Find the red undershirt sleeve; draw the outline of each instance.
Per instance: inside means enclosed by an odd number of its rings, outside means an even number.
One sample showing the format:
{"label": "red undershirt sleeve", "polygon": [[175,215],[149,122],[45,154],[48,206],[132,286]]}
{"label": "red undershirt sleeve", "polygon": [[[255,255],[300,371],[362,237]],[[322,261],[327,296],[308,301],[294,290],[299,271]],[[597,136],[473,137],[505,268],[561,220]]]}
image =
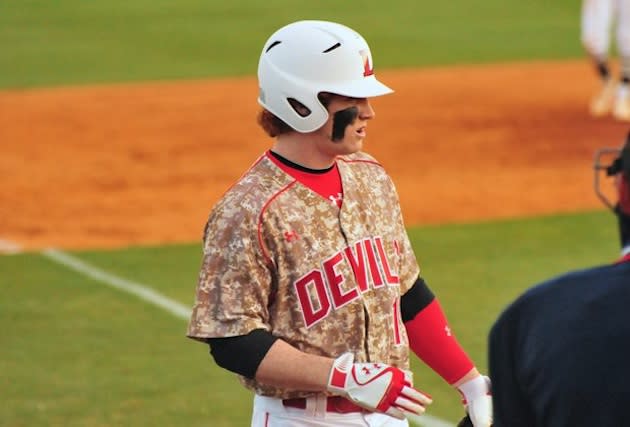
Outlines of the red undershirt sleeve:
{"label": "red undershirt sleeve", "polygon": [[404,324],[406,329],[411,349],[420,359],[447,382],[452,385],[473,369],[474,365],[458,342],[448,326],[447,320],[437,299],[433,299],[430,303]]}

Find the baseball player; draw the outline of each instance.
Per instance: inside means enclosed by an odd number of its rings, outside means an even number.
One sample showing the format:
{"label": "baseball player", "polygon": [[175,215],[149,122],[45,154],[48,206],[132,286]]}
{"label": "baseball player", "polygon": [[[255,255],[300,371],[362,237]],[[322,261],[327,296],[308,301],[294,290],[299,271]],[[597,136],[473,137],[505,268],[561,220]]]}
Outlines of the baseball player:
{"label": "baseball player", "polygon": [[[596,117],[604,116],[610,113],[618,120],[630,122],[630,0],[583,0],[581,18],[581,41],[595,68],[601,82],[601,88],[591,101],[590,106],[590,113]],[[620,75],[619,79],[612,76],[609,61],[609,55],[611,44],[611,33],[614,28],[616,36],[616,45],[620,60]]]}
{"label": "baseball player", "polygon": [[[618,202],[614,205],[602,197],[613,209],[617,217],[622,245],[621,257],[615,263],[568,273],[533,287],[522,295],[503,312],[491,329],[489,340],[489,353],[490,372],[493,381],[494,423],[495,427],[609,427],[630,426],[630,389],[627,382],[630,377],[630,262],[630,142],[621,150],[616,150],[617,158],[612,164],[602,167],[599,153],[595,162],[596,174],[603,170],[616,180]],[[602,195],[595,180],[597,193]]]}
{"label": "baseball player", "polygon": [[419,275],[419,268],[405,229],[396,190],[389,176],[375,159],[362,151],[369,121],[376,116],[368,98],[392,93],[391,89],[376,79],[371,52],[363,37],[346,26],[326,21],[298,21],[278,29],[263,46],[258,66],[260,116],[257,121],[274,142],[270,150],[264,152],[212,209],[205,231],[202,263],[188,336],[208,344],[216,364],[239,375],[243,384],[255,393],[251,426],[407,426],[407,414],[422,414],[433,401],[429,395],[415,388],[409,367],[409,354],[411,350],[461,393],[465,408],[475,427],[489,427],[492,415],[489,378],[481,375],[453,336],[437,299]]}

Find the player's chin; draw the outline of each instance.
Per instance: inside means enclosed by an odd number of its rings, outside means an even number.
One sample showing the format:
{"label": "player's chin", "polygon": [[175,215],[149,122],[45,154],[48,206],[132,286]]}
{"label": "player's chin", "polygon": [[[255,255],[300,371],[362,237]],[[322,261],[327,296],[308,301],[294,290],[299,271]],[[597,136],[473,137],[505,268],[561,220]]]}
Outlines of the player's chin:
{"label": "player's chin", "polygon": [[344,141],[343,148],[344,154],[351,154],[362,150],[363,148],[363,138],[349,138]]}
{"label": "player's chin", "polygon": [[333,143],[335,148],[334,148],[338,155],[345,155],[354,153],[362,150],[365,137],[365,132],[354,132],[346,131],[344,138]]}
{"label": "player's chin", "polygon": [[366,133],[364,131],[362,132],[357,132],[359,131],[348,134],[346,140],[347,138],[348,145],[353,147],[357,149],[355,151],[361,150],[363,148],[363,144],[366,137]]}

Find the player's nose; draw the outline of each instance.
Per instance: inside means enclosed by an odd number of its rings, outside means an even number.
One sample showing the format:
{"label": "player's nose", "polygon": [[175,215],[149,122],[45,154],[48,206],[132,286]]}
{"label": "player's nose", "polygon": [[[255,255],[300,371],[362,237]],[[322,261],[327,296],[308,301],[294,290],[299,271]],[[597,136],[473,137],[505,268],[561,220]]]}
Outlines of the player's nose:
{"label": "player's nose", "polygon": [[375,112],[367,98],[365,98],[360,100],[358,104],[359,110],[359,117],[363,120],[369,120],[374,118],[375,116]]}

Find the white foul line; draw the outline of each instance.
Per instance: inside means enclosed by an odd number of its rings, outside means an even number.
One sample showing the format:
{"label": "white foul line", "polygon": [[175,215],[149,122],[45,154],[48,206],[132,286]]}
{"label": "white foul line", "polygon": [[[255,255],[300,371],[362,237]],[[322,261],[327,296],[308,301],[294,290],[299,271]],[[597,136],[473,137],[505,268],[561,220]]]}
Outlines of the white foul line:
{"label": "white foul line", "polygon": [[161,308],[179,318],[185,319],[189,319],[192,311],[187,307],[155,291],[150,287],[125,279],[119,277],[106,272],[66,253],[55,249],[46,249],[41,253],[45,256],[73,270],[81,273],[97,281],[122,291],[136,296],[143,300]]}
{"label": "white foul line", "polygon": [[[136,296],[142,300],[163,309],[181,319],[189,319],[192,311],[187,307],[155,291],[148,286],[119,277],[109,273],[60,250],[54,249],[46,249],[41,254],[54,261],[101,283],[119,290]],[[409,416],[410,423],[423,427],[454,427],[454,425],[432,416],[426,414],[421,416]]]}

